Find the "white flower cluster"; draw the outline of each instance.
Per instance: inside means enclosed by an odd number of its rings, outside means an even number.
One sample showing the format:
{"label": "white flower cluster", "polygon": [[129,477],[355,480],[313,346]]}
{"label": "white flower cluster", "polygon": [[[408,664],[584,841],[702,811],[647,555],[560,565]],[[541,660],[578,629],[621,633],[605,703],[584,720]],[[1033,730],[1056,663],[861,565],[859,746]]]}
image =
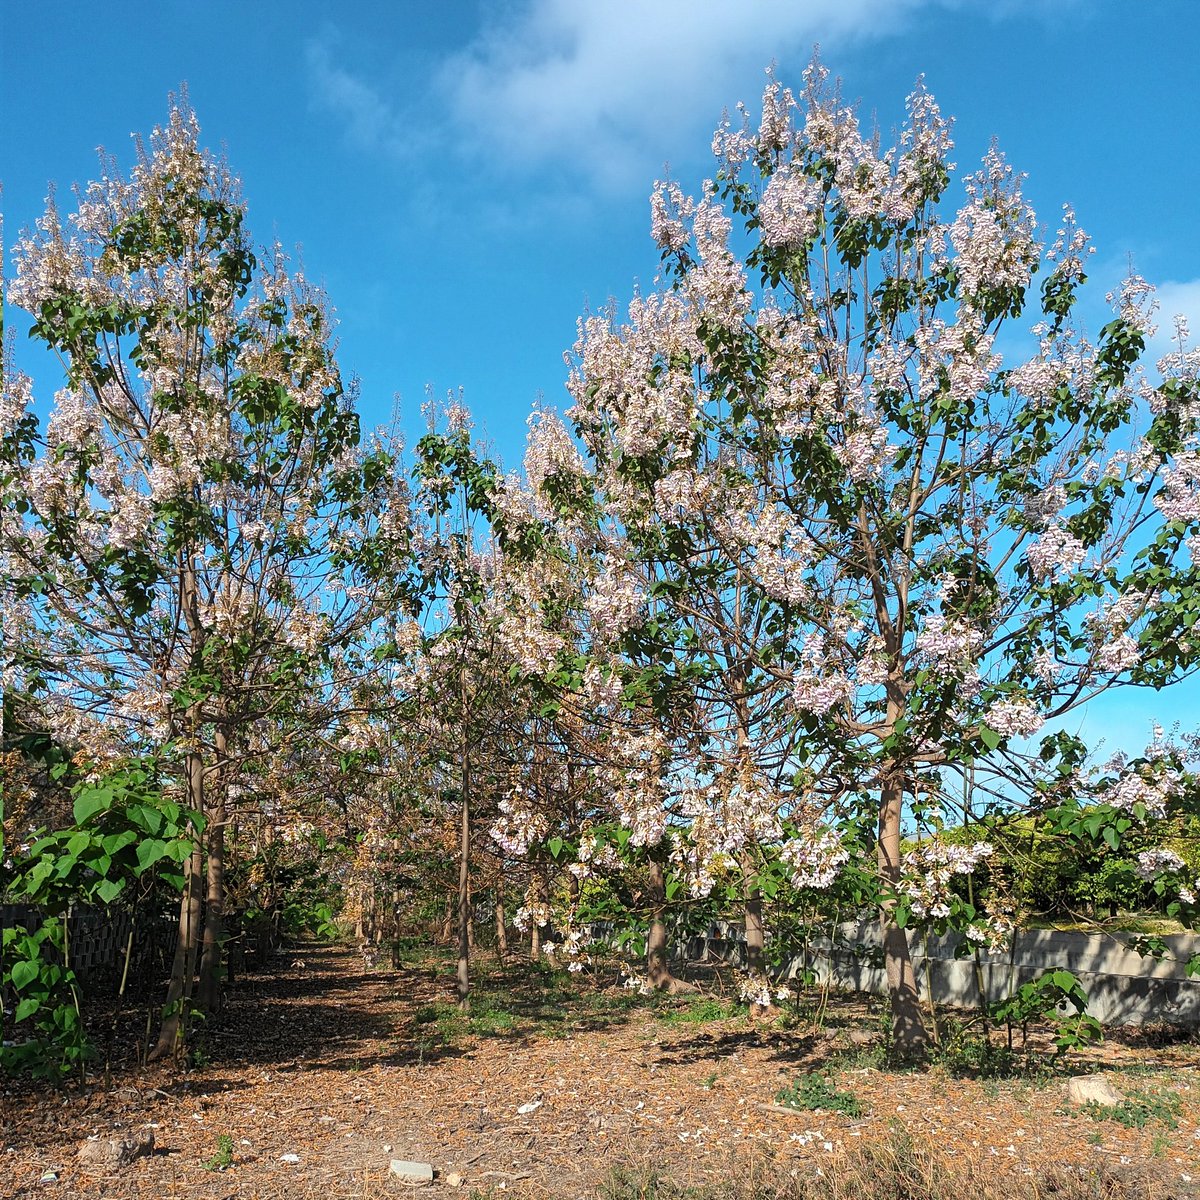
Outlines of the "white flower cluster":
{"label": "white flower cluster", "polygon": [[750,551],[753,557],[752,571],[758,583],[769,596],[793,604],[801,603],[810,593],[804,577],[814,555],[816,545],[791,515],[777,508],[762,506],[752,499],[733,510],[729,516],[718,518],[717,525],[721,536],[738,547]]}
{"label": "white flower cluster", "polygon": [[1087,555],[1086,547],[1058,521],[1052,521],[1041,536],[1028,545],[1024,552],[1035,580],[1060,580],[1068,577],[1079,569]]}
{"label": "white flower cluster", "polygon": [[668,755],[668,746],[662,734],[654,730],[639,732],[618,728],[613,734],[608,761],[595,768],[596,783],[610,794],[613,807],[622,825],[631,832],[630,843],[635,846],[655,846],[663,840],[667,826],[666,796],[662,774]]}
{"label": "white flower cluster", "polygon": [[922,660],[929,665],[960,676],[970,668],[982,649],[983,636],[979,630],[960,618],[947,616],[939,611],[926,616],[922,629],[915,640],[915,648]]}
{"label": "white flower cluster", "polygon": [[1149,881],[1162,874],[1178,872],[1184,868],[1186,864],[1178,854],[1166,848],[1155,848],[1138,853],[1135,871],[1139,878]]}
{"label": "white flower cluster", "polygon": [[696,898],[710,894],[725,863],[748,845],[771,844],[783,836],[779,818],[781,797],[774,789],[757,780],[743,780],[730,786],[690,784],[682,789],[677,806],[681,815],[690,821],[687,837],[673,839],[670,858],[688,882],[690,894]]}
{"label": "white flower cluster", "polygon": [[918,917],[944,918],[950,915],[951,883],[955,876],[971,874],[980,862],[994,854],[994,846],[982,840],[969,846],[950,843],[934,837],[921,842],[903,855],[899,890],[910,899],[912,911]]}
{"label": "white flower cluster", "polygon": [[577,447],[561,418],[552,411],[539,407],[533,411],[528,419],[529,432],[524,460],[525,473],[529,488],[537,499],[539,511],[546,516],[550,516],[551,508],[546,499],[544,490],[548,480],[564,476],[579,477],[586,473]]}
{"label": "white flower cluster", "polygon": [[825,890],[831,887],[836,879],[840,867],[849,860],[850,856],[837,833],[831,830],[822,830],[790,839],[784,843],[780,851],[780,857],[790,871],[793,883],[797,886]]}
{"label": "white flower cluster", "polygon": [[739,1000],[743,1003],[763,1008],[769,1008],[775,1003],[789,1000],[793,994],[788,986],[774,984],[763,972],[738,972],[736,975]]}
{"label": "white flower cluster", "polygon": [[820,180],[795,167],[775,172],[765,190],[758,211],[762,241],[770,247],[803,245],[815,235],[824,205],[823,187]]}
{"label": "white flower cluster", "polygon": [[1037,704],[1027,698],[1019,696],[1010,696],[992,703],[984,714],[984,722],[991,729],[1005,737],[1021,736],[1026,737],[1031,736],[1041,728],[1045,719]]}
{"label": "white flower cluster", "polygon": [[637,580],[628,565],[619,557],[610,554],[605,557],[603,569],[593,581],[592,590],[585,603],[592,622],[593,639],[602,644],[611,644],[640,623],[645,599]]}
{"label": "white flower cluster", "polygon": [[587,943],[586,935],[577,928],[568,928],[561,942],[546,941],[542,944],[543,954],[564,961],[568,971],[575,973],[581,972],[592,960],[586,949]]}
{"label": "white flower cluster", "polygon": [[[583,878],[597,871],[615,871],[621,867],[621,857],[608,842],[601,843],[593,831],[585,830],[580,839],[578,854],[579,864],[573,864],[571,869],[578,877]],[[582,873],[575,871],[576,865],[585,868]]]}
{"label": "white flower cluster", "polygon": [[637,458],[667,445],[690,450],[695,436],[693,428],[697,399],[692,371],[685,365],[700,357],[703,351],[695,330],[696,318],[687,299],[674,291],[631,301],[628,324],[617,327],[611,314],[580,320],[578,337],[569,360],[573,367],[567,384],[576,405],[566,415],[577,423],[590,450],[597,451],[607,439],[606,423],[610,423],[619,451]]}
{"label": "white flower cluster", "polygon": [[1007,948],[1013,929],[1013,922],[1003,915],[991,915],[982,922],[969,925],[964,932],[964,938],[974,946],[985,947],[993,952],[998,952]]}
{"label": "white flower cluster", "polygon": [[624,976],[621,986],[626,990],[636,991],[638,995],[647,996],[654,994],[654,988],[646,978],[627,966],[623,968]]}
{"label": "white flower cluster", "polygon": [[686,223],[693,216],[695,209],[694,202],[682,192],[678,184],[670,181],[656,181],[650,201],[651,207],[651,232],[653,239],[663,250],[676,253],[685,247],[690,239]]}
{"label": "white flower cluster", "polygon": [[528,900],[517,910],[513,918],[513,924],[520,932],[526,932],[534,925],[540,928],[544,928],[550,923],[551,915],[549,905],[541,901],[532,901]]}
{"label": "white flower cluster", "polygon": [[493,840],[510,855],[524,858],[528,853],[530,846],[545,839],[549,830],[549,825],[545,816],[536,810],[533,797],[518,784],[498,804],[499,815],[489,831]]}
{"label": "white flower cluster", "polygon": [[1169,802],[1180,795],[1183,783],[1180,773],[1173,768],[1164,767],[1156,771],[1149,769],[1129,770],[1115,781],[1101,794],[1101,798],[1115,808],[1131,813],[1137,805],[1143,806],[1148,817],[1160,818],[1165,816]]}

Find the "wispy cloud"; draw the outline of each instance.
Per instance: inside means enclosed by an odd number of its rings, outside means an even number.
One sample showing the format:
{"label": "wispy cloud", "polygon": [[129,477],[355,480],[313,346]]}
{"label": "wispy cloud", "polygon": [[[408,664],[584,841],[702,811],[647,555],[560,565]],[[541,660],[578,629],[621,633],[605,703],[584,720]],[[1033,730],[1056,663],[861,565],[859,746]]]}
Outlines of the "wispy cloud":
{"label": "wispy cloud", "polygon": [[599,5],[570,0],[526,0],[516,5],[497,6],[469,42],[436,65],[421,86],[394,103],[336,59],[327,43],[309,45],[308,66],[319,104],[340,116],[355,144],[405,158],[434,143],[501,174],[539,171],[611,190],[642,184],[667,161],[694,153],[731,99],[755,100],[767,62],[780,57],[790,68],[807,59],[816,41],[836,46],[852,39],[882,36],[901,28],[914,10],[955,0],[658,0],[611,0]]}
{"label": "wispy cloud", "polygon": [[808,55],[815,42],[889,33],[926,0],[686,0],[611,0],[604,4],[583,4],[575,0],[532,0],[514,16],[486,27],[473,43],[444,63],[439,82],[461,135],[472,147],[515,166],[566,165],[600,183],[620,185],[662,165],[663,160],[691,149],[697,120],[711,127],[730,98],[761,84],[761,70],[774,56]]}
{"label": "wispy cloud", "polygon": [[306,63],[317,103],[344,123],[347,137],[358,148],[399,158],[407,156],[418,148],[418,140],[406,126],[402,111],[367,82],[336,62],[330,46],[336,47],[337,40],[326,37],[306,44]]}

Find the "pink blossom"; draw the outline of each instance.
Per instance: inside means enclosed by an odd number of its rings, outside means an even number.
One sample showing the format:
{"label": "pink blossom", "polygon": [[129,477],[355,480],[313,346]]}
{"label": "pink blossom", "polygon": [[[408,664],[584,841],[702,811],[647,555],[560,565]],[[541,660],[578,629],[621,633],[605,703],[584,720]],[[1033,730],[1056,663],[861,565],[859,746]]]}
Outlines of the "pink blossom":
{"label": "pink blossom", "polygon": [[758,214],[763,244],[773,247],[803,245],[815,235],[823,208],[823,187],[820,181],[793,168],[775,173],[768,184],[758,208]]}
{"label": "pink blossom", "polygon": [[1139,853],[1137,857],[1138,864],[1135,870],[1139,878],[1149,881],[1164,873],[1171,873],[1182,870],[1186,864],[1175,852],[1165,848],[1154,848]]}
{"label": "pink blossom", "polygon": [[795,886],[826,890],[835,882],[839,868],[851,858],[837,834],[831,830],[822,830],[787,840],[780,849],[780,857],[788,868]]}
{"label": "pink blossom", "polygon": [[853,685],[846,677],[836,673],[819,676],[807,670],[796,675],[793,682],[792,698],[797,708],[819,715],[824,714],[849,699],[853,691]]}
{"label": "pink blossom", "polygon": [[677,183],[667,181],[656,181],[654,190],[651,196],[651,231],[653,239],[663,250],[674,253],[680,251],[689,242],[689,234],[685,222],[694,214],[695,208],[694,202],[683,194]]}
{"label": "pink blossom", "polygon": [[987,726],[1004,737],[1021,736],[1032,736],[1044,723],[1045,719],[1034,702],[1022,697],[1008,697],[992,704],[985,713],[984,720]]}
{"label": "pink blossom", "polygon": [[1051,523],[1043,534],[1028,545],[1024,552],[1034,578],[1041,580],[1065,578],[1079,568],[1086,556],[1086,546],[1060,523],[1056,521]]}

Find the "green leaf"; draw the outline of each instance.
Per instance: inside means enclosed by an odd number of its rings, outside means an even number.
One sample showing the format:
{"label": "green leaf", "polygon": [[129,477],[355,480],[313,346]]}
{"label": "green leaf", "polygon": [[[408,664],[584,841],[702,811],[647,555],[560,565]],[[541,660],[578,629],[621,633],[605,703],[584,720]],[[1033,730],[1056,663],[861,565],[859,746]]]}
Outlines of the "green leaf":
{"label": "green leaf", "polygon": [[137,834],[135,830],[127,829],[103,838],[101,842],[104,850],[108,855],[113,856],[137,840]]}
{"label": "green leaf", "polygon": [[14,1023],[18,1023],[28,1018],[37,1012],[41,1006],[41,1000],[37,997],[30,997],[23,998],[16,1008],[13,1017]]}
{"label": "green leaf", "polygon": [[[168,854],[168,844],[162,840],[153,838],[144,841],[139,844],[136,851],[137,863],[137,872],[139,876]],[[190,854],[190,845],[187,850]]]}
{"label": "green leaf", "polygon": [[10,973],[10,979],[14,988],[21,991],[37,978],[40,972],[40,962],[36,960],[19,960],[13,964]]}
{"label": "green leaf", "polygon": [[68,840],[66,848],[66,854],[76,859],[80,857],[82,853],[92,845],[93,837],[89,831],[80,831],[73,834]]}
{"label": "green leaf", "polygon": [[96,894],[104,904],[110,904],[125,888],[125,880],[106,879],[100,882],[96,889]]}
{"label": "green leaf", "polygon": [[81,825],[85,824],[95,815],[112,807],[113,799],[113,793],[111,788],[94,788],[90,787],[81,790],[75,801],[73,810],[76,824]]}
{"label": "green leaf", "polygon": [[1003,735],[986,726],[981,726],[979,733],[980,739],[987,748],[991,750],[996,750],[1003,740]]}

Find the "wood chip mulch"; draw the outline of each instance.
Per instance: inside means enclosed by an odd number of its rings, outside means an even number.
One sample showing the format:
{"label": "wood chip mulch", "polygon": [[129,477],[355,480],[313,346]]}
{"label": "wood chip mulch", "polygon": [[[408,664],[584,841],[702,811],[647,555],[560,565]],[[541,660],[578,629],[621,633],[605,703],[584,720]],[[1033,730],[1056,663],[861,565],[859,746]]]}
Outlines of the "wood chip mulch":
{"label": "wood chip mulch", "polygon": [[[442,1042],[420,1008],[453,998],[453,981],[444,969],[424,967],[368,971],[352,947],[308,947],[280,956],[271,970],[237,980],[223,1014],[203,1034],[209,1061],[199,1068],[124,1068],[109,1083],[59,1093],[11,1084],[0,1098],[0,1197],[58,1198],[185,1197],[190,1200],[358,1199],[410,1194],[413,1189],[388,1174],[390,1159],[432,1163],[438,1194],[584,1198],[619,1164],[652,1165],[672,1179],[701,1184],[751,1170],[808,1168],[868,1140],[893,1137],[896,1129],[1014,1176],[1055,1163],[1092,1169],[1105,1163],[1146,1170],[1184,1196],[1200,1193],[1200,1046],[1189,1040],[1157,1047],[1117,1038],[1070,1065],[1072,1070],[1104,1069],[1120,1091],[1179,1097],[1175,1128],[1152,1118],[1142,1127],[1094,1119],[1067,1104],[1065,1075],[981,1081],[943,1070],[897,1071],[857,1065],[843,1032],[781,1028],[743,1016],[702,1023],[667,1021],[646,1008],[594,1006],[552,1028],[524,1026]],[[863,1102],[863,1116],[789,1110],[774,1103],[777,1091],[801,1072],[828,1069],[831,1081]],[[108,1175],[90,1176],[75,1161],[79,1144],[92,1135],[119,1136],[151,1126],[156,1152]],[[233,1140],[233,1164],[209,1170],[222,1134]],[[854,1013],[850,1000],[834,1013]]]}

